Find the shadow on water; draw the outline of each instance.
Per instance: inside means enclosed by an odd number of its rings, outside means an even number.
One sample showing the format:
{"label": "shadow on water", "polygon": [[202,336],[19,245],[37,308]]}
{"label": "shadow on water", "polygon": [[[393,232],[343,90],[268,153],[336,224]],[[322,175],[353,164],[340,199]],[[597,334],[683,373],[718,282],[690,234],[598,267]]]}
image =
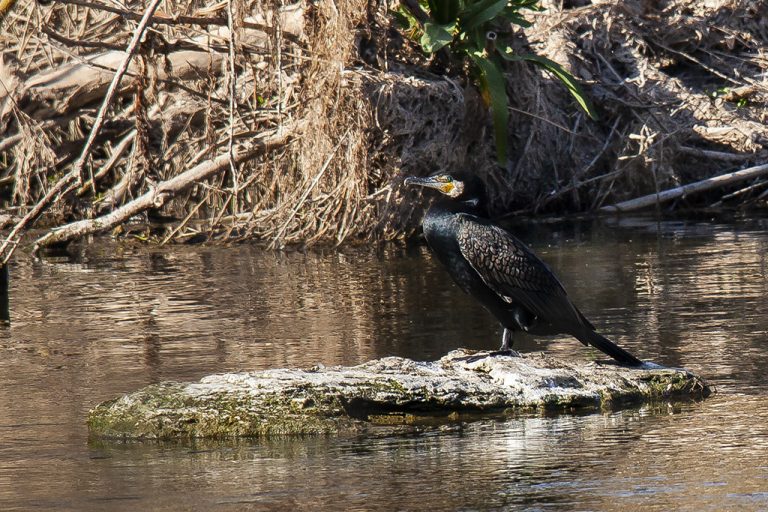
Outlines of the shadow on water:
{"label": "shadow on water", "polygon": [[[689,367],[708,378],[720,393],[700,403],[668,404],[585,415],[531,415],[453,425],[410,435],[363,438],[294,438],[177,444],[139,443],[89,443],[83,420],[92,405],[153,382],[197,379],[209,373],[269,368],[359,363],[389,354],[431,360],[456,347],[493,348],[500,342],[500,332],[487,313],[458,291],[424,247],[391,248],[383,252],[271,253],[245,246],[227,248],[175,247],[162,250],[103,242],[82,247],[74,254],[14,261],[0,304],[11,321],[0,333],[0,510],[117,510],[279,510],[292,509],[409,510],[497,509],[752,510],[768,509],[768,319],[765,314],[768,297],[768,224],[762,219],[717,223],[702,220],[651,222],[634,217],[596,222],[515,225],[514,229],[557,271],[575,302],[601,331],[634,353],[662,364]],[[601,356],[568,337],[521,339],[516,344],[523,351],[546,349],[562,357],[585,360]]]}
{"label": "shadow on water", "polygon": [[10,313],[9,290],[9,274],[8,265],[0,265],[0,325],[8,325],[10,322]]}

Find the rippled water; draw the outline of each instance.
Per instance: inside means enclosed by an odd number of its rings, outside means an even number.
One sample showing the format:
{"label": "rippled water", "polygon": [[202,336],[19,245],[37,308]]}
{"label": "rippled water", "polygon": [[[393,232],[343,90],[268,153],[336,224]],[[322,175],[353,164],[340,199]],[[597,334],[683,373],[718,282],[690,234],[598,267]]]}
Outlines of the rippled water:
{"label": "rippled water", "polygon": [[[455,425],[414,435],[373,438],[326,437],[193,443],[89,443],[85,423],[86,411],[98,402],[161,380],[192,380],[214,372],[357,363],[389,354],[431,360],[456,347],[496,348],[501,334],[489,316],[453,286],[422,246],[375,253],[362,251],[274,254],[249,247],[144,249],[98,242],[73,258],[17,259],[10,271],[10,326],[0,327],[0,510],[612,510],[768,510],[768,220],[721,223],[702,221],[652,223],[636,218],[592,224],[519,226],[519,232],[558,272],[574,300],[600,330],[641,357],[698,371],[715,385],[719,393],[706,401],[583,415],[533,415]],[[517,340],[521,350],[546,350],[583,361],[599,355],[570,338]]]}

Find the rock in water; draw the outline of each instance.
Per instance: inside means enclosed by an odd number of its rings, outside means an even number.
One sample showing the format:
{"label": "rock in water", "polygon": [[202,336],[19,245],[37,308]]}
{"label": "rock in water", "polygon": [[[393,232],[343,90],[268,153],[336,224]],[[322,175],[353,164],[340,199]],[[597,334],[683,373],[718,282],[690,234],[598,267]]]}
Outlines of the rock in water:
{"label": "rock in water", "polygon": [[387,357],[351,367],[317,367],[305,370],[282,369],[208,376],[195,383],[160,383],[99,405],[90,411],[88,425],[93,436],[102,438],[153,439],[286,435],[291,434],[339,434],[368,432],[385,427],[452,421],[463,418],[545,408],[566,411],[577,409],[596,410],[634,403],[704,398],[712,394],[709,386],[699,377],[685,370],[665,368],[650,364],[642,368],[627,368],[612,364],[568,362],[540,353],[511,356],[457,350],[434,362],[420,362],[398,357]]}

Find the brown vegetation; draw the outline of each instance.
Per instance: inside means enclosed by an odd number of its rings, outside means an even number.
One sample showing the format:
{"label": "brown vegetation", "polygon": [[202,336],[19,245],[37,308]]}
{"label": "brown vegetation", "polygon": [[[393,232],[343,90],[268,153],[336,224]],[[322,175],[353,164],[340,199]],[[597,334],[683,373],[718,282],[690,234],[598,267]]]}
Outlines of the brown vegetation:
{"label": "brown vegetation", "polygon": [[[157,240],[254,239],[274,245],[399,237],[414,227],[417,216],[411,201],[401,201],[401,176],[455,168],[475,168],[494,186],[496,212],[587,210],[765,162],[768,158],[768,54],[768,6],[757,0],[584,2],[546,1],[547,10],[531,16],[535,25],[519,35],[519,46],[557,60],[582,80],[602,115],[598,122],[589,121],[573,104],[563,87],[539,70],[522,64],[509,65],[508,76],[512,107],[510,148],[514,159],[506,169],[496,167],[486,108],[464,77],[432,74],[415,46],[396,31],[386,4],[359,0],[287,4],[238,1],[214,3],[181,0],[165,2],[155,14],[111,100],[103,99],[148,6],[135,0],[122,9],[101,1],[63,0],[46,5],[20,0],[7,15],[0,41],[0,189],[9,225],[37,204],[53,229],[39,243],[61,242],[88,233],[116,229]],[[765,202],[768,186],[763,175],[753,176],[734,197]]]}
{"label": "brown vegetation", "polygon": [[[518,106],[542,117],[530,122],[519,116],[519,132],[518,149],[519,182],[526,183],[522,204],[534,204],[539,210],[564,201],[567,208],[590,209],[645,193],[652,193],[768,160],[768,110],[768,62],[765,51],[768,46],[768,6],[764,2],[744,0],[690,1],[689,0],[604,2],[564,11],[555,16],[541,16],[528,40],[546,54],[568,66],[576,75],[592,85],[593,100],[601,109],[601,121],[593,124],[569,114],[551,81],[527,89],[535,93]],[[533,173],[521,171],[533,167],[537,169]]]}

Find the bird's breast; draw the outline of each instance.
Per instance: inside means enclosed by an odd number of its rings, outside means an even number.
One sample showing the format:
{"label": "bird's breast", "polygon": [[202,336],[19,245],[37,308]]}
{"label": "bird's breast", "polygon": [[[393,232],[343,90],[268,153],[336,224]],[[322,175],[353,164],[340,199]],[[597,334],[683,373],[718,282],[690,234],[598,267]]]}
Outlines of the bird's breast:
{"label": "bird's breast", "polygon": [[463,256],[457,239],[458,227],[458,218],[454,215],[437,215],[433,213],[433,215],[427,215],[423,224],[423,231],[428,244],[437,258],[449,271],[450,276],[466,293],[475,294],[474,288],[482,286],[480,278]]}

